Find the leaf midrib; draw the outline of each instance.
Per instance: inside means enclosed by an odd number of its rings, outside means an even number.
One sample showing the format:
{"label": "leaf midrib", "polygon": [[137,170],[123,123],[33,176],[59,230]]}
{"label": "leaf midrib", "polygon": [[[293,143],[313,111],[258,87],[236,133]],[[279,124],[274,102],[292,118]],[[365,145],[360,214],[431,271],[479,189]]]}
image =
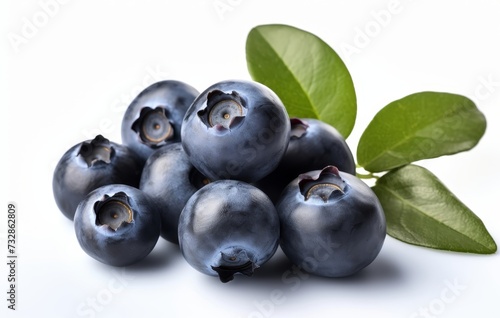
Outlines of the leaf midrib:
{"label": "leaf midrib", "polygon": [[[427,218],[433,220],[449,229],[463,237],[467,238],[474,242],[478,245],[481,246],[489,252],[490,248],[473,238],[451,227],[445,223],[434,218],[427,214],[410,201],[409,201],[405,199],[396,192],[391,190],[390,188],[380,184],[375,185],[381,187],[392,195],[397,198],[402,202],[403,202]],[[407,232],[408,233],[410,233],[407,228],[406,226],[403,226]],[[401,225],[403,225],[402,222]]]}
{"label": "leaf midrib", "polygon": [[[410,140],[419,133],[419,132],[424,131],[440,120],[438,118],[427,125],[423,126],[422,128],[415,131],[414,132],[414,133],[394,144],[389,148],[387,148],[383,151],[381,152],[366,164],[363,166],[367,166],[371,163],[373,163],[377,161],[386,154],[390,151],[394,151],[397,148],[405,143],[409,140]],[[453,109],[448,112],[445,113],[443,117],[444,117],[450,113],[452,113],[456,111],[456,109]],[[436,139],[433,139],[429,138],[429,139],[434,140]]]}
{"label": "leaf midrib", "polygon": [[292,72],[290,67],[285,63],[284,59],[280,58],[280,56],[277,51],[270,43],[260,30],[257,29],[258,32],[260,36],[275,55],[291,76],[293,80],[297,83],[301,90],[303,94],[306,98],[317,119],[321,118],[320,117],[318,111],[312,102],[311,95],[307,94],[306,90],[301,83],[297,78],[293,72]]}

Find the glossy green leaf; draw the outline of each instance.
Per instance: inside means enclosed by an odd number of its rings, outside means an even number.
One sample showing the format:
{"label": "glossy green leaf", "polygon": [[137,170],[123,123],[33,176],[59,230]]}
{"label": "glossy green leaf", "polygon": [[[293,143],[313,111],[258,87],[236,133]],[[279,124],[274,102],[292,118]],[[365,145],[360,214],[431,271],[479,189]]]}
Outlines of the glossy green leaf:
{"label": "glossy green leaf", "polygon": [[346,138],[352,130],[356,119],[356,97],[353,83],[350,75],[345,65],[341,59],[331,47],[318,37],[308,32],[286,25],[261,25],[252,29],[248,35],[246,45],[246,54],[248,70],[253,79],[271,88],[281,99],[291,117],[314,118],[319,119],[333,126]]}
{"label": "glossy green leaf", "polygon": [[449,93],[431,92],[421,92],[404,97],[389,104],[378,112],[363,133],[359,141],[357,152],[357,163],[369,171],[375,172],[386,171],[418,160],[438,157],[444,155],[448,155],[468,150],[474,147],[484,134],[486,127],[486,119],[471,100],[463,96]]}
{"label": "glossy green leaf", "polygon": [[376,181],[376,185],[372,188],[382,204],[386,217],[388,234],[397,239],[411,244],[433,248],[453,251],[487,254],[496,252],[497,246],[480,219],[443,185],[441,181],[428,170],[416,165],[408,165],[389,172]]}

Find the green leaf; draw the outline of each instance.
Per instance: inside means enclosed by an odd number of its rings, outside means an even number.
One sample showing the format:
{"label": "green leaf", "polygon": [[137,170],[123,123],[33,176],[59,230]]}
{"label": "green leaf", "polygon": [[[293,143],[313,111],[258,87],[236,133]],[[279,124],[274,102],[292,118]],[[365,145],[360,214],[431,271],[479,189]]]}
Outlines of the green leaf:
{"label": "green leaf", "polygon": [[385,171],[423,159],[435,158],[444,155],[448,155],[471,149],[479,142],[486,129],[486,120],[484,116],[477,108],[473,101],[463,96],[449,93],[431,92],[420,92],[392,102],[379,111],[367,127],[360,138],[357,150],[357,156],[358,164],[369,171],[376,172]]}
{"label": "green leaf", "polygon": [[332,48],[318,37],[308,32],[286,25],[262,25],[254,28],[248,34],[246,45],[246,54],[248,70],[253,79],[271,88],[281,99],[291,117],[312,118],[321,120],[333,126],[346,138],[352,130],[356,119],[356,97],[353,83],[350,75],[344,63]]}
{"label": "green leaf", "polygon": [[408,243],[437,249],[484,254],[496,253],[497,246],[480,219],[441,183],[436,176],[426,169],[416,165],[408,165],[389,172],[380,178],[372,188],[382,204],[387,219],[387,231],[390,236]]}

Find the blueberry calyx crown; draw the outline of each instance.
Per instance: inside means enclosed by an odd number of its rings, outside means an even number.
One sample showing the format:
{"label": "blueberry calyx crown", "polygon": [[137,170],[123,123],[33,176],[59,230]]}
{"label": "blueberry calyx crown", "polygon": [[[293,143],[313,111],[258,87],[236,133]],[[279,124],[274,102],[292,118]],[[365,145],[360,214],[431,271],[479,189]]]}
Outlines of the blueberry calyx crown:
{"label": "blueberry calyx crown", "polygon": [[290,139],[299,139],[305,135],[309,126],[306,122],[298,118],[291,118],[290,120],[291,128]]}
{"label": "blueberry calyx crown", "polygon": [[245,117],[247,110],[242,99],[238,93],[234,91],[229,94],[223,92],[219,90],[213,90],[208,93],[207,98],[207,107],[198,111],[198,115],[202,122],[209,128],[213,127],[220,131],[228,130],[238,125]]}
{"label": "blueberry calyx crown", "polygon": [[233,248],[228,248],[220,252],[220,257],[218,261],[219,265],[217,266],[211,266],[213,270],[217,272],[219,276],[220,282],[226,283],[234,279],[234,274],[239,273],[248,276],[252,276],[255,269],[260,267],[252,261],[250,259],[245,251],[239,248]]}
{"label": "blueberry calyx crown", "polygon": [[145,107],[141,109],[140,115],[138,119],[134,121],[131,128],[136,132],[144,143],[152,148],[158,148],[165,144],[167,140],[173,138],[174,134],[174,129],[167,116],[165,108],[161,106],[157,106],[156,108]]}
{"label": "blueberry calyx crown", "polygon": [[123,192],[118,192],[112,196],[104,195],[103,199],[95,202],[94,207],[94,211],[96,215],[96,225],[101,226],[106,226],[115,231],[124,223],[132,223],[133,219],[133,211],[129,203],[128,196]]}
{"label": "blueberry calyx crown", "polygon": [[86,163],[89,168],[97,164],[109,164],[114,153],[114,150],[109,140],[105,138],[101,135],[97,135],[92,141],[88,142],[83,142],[80,147],[78,154]]}
{"label": "blueberry calyx crown", "polygon": [[327,166],[314,175],[306,174],[301,174],[299,177],[299,190],[306,201],[313,198],[319,198],[325,203],[344,194],[347,186],[345,182],[342,178],[338,169],[334,166]]}

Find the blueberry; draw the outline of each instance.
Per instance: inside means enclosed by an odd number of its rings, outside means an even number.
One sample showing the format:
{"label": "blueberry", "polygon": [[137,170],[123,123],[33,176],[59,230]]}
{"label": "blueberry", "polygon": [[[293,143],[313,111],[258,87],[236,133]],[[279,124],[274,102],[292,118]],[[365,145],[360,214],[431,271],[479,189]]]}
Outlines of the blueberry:
{"label": "blueberry", "polygon": [[118,183],[138,187],[141,175],[143,165],[137,155],[125,146],[112,142],[98,134],[93,140],[88,140],[73,146],[62,156],[55,168],[52,185],[54,197],[57,205],[61,212],[67,217],[72,220],[74,216],[76,208],[80,201],[91,191],[103,185]]}
{"label": "blueberry", "polygon": [[381,206],[376,196],[368,185],[353,175],[341,172],[331,165],[323,169],[303,174],[290,183],[285,189],[277,205],[281,228],[280,244],[285,255],[296,265],[313,274],[329,277],[340,277],[352,275],[370,264],[380,252],[386,235],[386,226],[385,217]]}
{"label": "blueberry", "polygon": [[180,141],[180,132],[182,121],[186,111],[196,97],[199,93],[196,89],[183,82],[171,80],[156,82],[145,89],[134,99],[128,107],[122,120],[121,134],[123,144],[129,147],[133,150],[145,161],[153,151],[169,143]]}
{"label": "blueberry", "polygon": [[356,167],[354,159],[349,147],[342,135],[332,126],[316,119],[308,119],[291,118],[291,134],[289,143],[285,155],[276,169],[270,174],[255,184],[261,189],[275,202],[287,184],[297,177],[299,174],[321,169],[329,165],[335,166],[341,171],[354,175],[356,174]]}
{"label": "blueberry", "polygon": [[241,181],[231,180],[219,180],[208,184],[196,192],[188,201],[180,216],[179,225],[179,241],[182,254],[188,263],[197,270],[208,275],[218,276],[222,282],[227,282],[233,279],[233,275],[237,273],[249,276],[253,274],[254,269],[261,266],[273,256],[278,246],[279,240],[279,220],[275,207],[267,196],[257,188]]}
{"label": "blueberry", "polygon": [[199,189],[211,181],[204,176],[191,164],[180,143],[174,143],[161,148],[154,152],[147,160],[143,170],[139,188],[155,199],[160,207],[162,222],[161,236],[170,242],[178,244],[178,224],[179,216],[189,198]]}
{"label": "blueberry", "polygon": [[136,188],[124,185],[107,185],[90,192],[78,206],[75,214],[74,225],[76,236],[81,247],[88,255],[103,263],[114,266],[128,266],[141,260],[149,254],[158,240],[160,233],[160,218],[158,208],[152,200],[143,192]]}
{"label": "blueberry", "polygon": [[249,182],[257,181],[271,172],[277,167],[287,148],[290,132],[290,122],[285,108],[276,94],[264,85],[255,82],[238,80],[220,82],[211,86],[197,97],[186,113],[181,130],[181,142],[192,164],[203,174],[212,180],[227,179],[234,179]]}

